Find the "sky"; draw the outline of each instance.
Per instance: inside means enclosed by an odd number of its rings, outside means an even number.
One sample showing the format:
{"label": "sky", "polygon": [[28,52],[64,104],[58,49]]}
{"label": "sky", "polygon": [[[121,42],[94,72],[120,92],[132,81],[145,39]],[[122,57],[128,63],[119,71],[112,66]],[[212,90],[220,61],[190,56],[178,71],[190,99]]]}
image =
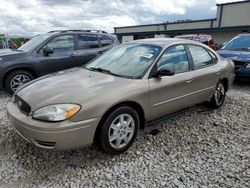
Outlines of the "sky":
{"label": "sky", "polygon": [[114,32],[113,27],[127,26],[143,24],[161,23],[162,22],[190,19],[207,19],[216,17],[216,4],[238,1],[240,0],[66,0],[0,0],[0,33],[8,33],[9,35],[22,36],[32,36],[53,30],[64,29],[95,29],[104,30],[110,32]]}

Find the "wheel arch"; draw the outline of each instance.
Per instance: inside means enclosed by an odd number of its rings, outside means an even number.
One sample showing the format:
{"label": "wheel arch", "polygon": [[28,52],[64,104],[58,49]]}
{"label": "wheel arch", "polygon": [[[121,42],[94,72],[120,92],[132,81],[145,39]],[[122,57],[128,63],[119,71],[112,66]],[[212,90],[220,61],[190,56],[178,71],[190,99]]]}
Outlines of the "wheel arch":
{"label": "wheel arch", "polygon": [[3,86],[4,88],[4,83],[7,76],[9,74],[14,71],[21,70],[26,71],[32,74],[35,78],[38,77],[38,76],[36,72],[33,68],[24,66],[19,66],[21,67],[13,67],[7,70],[4,74],[2,81],[2,83],[1,83]]}
{"label": "wheel arch", "polygon": [[137,113],[138,114],[140,123],[139,128],[142,129],[145,127],[145,115],[144,111],[142,107],[139,103],[132,101],[125,101],[120,103],[119,103],[113,106],[106,111],[99,122],[95,132],[94,139],[94,141],[97,141],[99,136],[100,130],[101,127],[104,122],[107,118],[112,112],[113,111],[118,108],[124,106],[128,106],[134,109]]}
{"label": "wheel arch", "polygon": [[226,90],[227,92],[229,87],[228,83],[229,85],[228,80],[226,77],[223,78],[219,80],[224,84]]}

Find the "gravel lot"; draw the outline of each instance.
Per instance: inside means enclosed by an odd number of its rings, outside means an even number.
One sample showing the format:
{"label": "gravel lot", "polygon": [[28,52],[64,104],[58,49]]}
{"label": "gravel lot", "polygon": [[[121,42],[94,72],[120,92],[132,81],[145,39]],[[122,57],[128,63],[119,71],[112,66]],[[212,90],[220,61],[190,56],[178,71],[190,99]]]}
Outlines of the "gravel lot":
{"label": "gravel lot", "polygon": [[[202,106],[196,106],[173,118],[152,125],[141,131],[136,142],[129,151],[122,155],[111,157],[91,148],[74,151],[64,152],[56,152],[43,150],[36,148],[22,140],[14,131],[7,118],[5,109],[7,98],[3,93],[0,93],[0,187],[112,187],[242,187],[250,187],[250,83],[238,83],[230,90],[224,106],[218,110],[210,110]],[[161,132],[155,135],[151,134],[153,129],[157,129]]]}

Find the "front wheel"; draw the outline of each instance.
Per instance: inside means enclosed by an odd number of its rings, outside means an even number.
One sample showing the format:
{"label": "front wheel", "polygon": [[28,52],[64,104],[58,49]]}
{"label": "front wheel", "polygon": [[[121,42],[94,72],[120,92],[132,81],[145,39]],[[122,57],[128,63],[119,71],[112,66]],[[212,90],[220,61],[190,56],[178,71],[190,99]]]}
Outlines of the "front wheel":
{"label": "front wheel", "polygon": [[100,144],[102,149],[105,153],[113,155],[122,153],[126,151],[133,143],[134,142],[138,132],[139,122],[139,118],[137,113],[133,108],[125,106],[118,108],[111,113],[106,120],[103,125],[100,131]]}
{"label": "front wheel", "polygon": [[19,87],[28,82],[34,79],[33,75],[30,73],[24,70],[17,70],[10,72],[6,77],[4,82],[4,86],[7,92],[12,95]]}
{"label": "front wheel", "polygon": [[214,93],[212,98],[209,103],[209,106],[213,108],[217,108],[221,107],[224,103],[226,95],[226,93],[225,84],[223,82],[219,82],[216,87],[216,89]]}

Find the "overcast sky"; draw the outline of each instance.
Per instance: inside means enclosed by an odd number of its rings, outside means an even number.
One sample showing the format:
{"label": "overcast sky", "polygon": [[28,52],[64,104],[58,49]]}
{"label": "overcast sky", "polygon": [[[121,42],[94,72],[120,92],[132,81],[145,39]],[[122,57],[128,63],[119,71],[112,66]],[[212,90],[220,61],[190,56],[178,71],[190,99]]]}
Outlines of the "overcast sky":
{"label": "overcast sky", "polygon": [[113,27],[157,23],[169,21],[174,21],[180,19],[203,19],[214,18],[216,15],[216,3],[221,3],[237,1],[239,0],[66,0],[0,0],[0,33],[7,33],[10,35],[16,35],[31,36],[52,30],[61,29],[101,29],[110,32],[114,32]]}

